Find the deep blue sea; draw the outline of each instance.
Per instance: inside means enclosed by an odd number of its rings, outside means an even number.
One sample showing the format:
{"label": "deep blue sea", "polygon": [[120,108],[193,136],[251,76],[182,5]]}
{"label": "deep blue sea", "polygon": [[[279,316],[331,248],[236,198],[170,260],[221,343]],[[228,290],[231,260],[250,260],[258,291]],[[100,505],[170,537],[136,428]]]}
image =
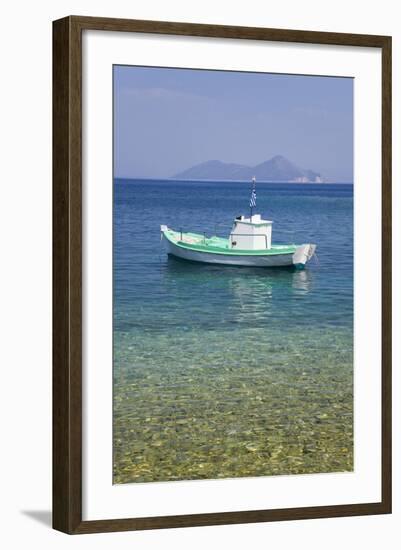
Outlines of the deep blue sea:
{"label": "deep blue sea", "polygon": [[349,471],[353,468],[352,436],[353,366],[353,186],[341,184],[291,184],[257,183],[257,212],[273,222],[273,243],[311,243],[317,244],[316,255],[303,271],[286,268],[256,268],[203,265],[168,258],[160,241],[160,223],[179,230],[228,236],[235,215],[248,214],[250,184],[235,182],[195,182],[115,179],[114,184],[114,477],[115,483],[341,471]]}

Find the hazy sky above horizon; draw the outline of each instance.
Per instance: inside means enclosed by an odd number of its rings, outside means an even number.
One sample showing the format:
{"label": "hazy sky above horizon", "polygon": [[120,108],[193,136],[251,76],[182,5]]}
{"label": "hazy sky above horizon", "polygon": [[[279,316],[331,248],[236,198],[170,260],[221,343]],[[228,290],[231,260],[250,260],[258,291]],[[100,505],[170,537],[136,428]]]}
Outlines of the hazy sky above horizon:
{"label": "hazy sky above horizon", "polygon": [[348,182],[353,180],[353,79],[343,78],[181,69],[121,66],[114,66],[114,173],[116,177],[140,178],[144,177],[163,178],[170,177],[196,164],[215,159],[253,166],[277,155],[283,155],[300,167],[317,171],[330,181]]}

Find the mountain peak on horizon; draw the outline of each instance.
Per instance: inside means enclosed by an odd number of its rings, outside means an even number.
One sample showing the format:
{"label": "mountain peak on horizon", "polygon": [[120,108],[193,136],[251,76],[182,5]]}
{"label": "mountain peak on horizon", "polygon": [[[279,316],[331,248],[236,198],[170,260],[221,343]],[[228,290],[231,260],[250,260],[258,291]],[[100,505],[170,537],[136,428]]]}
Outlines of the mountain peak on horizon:
{"label": "mountain peak on horizon", "polygon": [[274,161],[280,161],[282,160],[290,162],[282,155],[278,154],[279,155],[275,155],[269,160]]}
{"label": "mountain peak on horizon", "polygon": [[320,173],[307,169],[300,168],[282,155],[278,154],[267,160],[255,166],[249,166],[233,163],[228,163],[218,160],[210,160],[191,167],[173,176],[173,178],[178,179],[211,180],[215,179],[224,180],[248,180],[255,176],[258,181],[289,182],[319,183],[324,181]]}

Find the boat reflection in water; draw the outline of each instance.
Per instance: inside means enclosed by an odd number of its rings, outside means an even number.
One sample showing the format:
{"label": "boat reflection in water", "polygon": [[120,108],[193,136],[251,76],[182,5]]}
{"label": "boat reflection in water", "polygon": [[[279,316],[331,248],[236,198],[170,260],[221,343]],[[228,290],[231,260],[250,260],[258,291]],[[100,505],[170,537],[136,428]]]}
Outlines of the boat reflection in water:
{"label": "boat reflection in water", "polygon": [[276,268],[268,270],[251,267],[224,267],[190,262],[169,256],[168,262],[162,268],[164,284],[168,286],[168,292],[181,294],[185,303],[190,309],[192,300],[195,294],[197,301],[196,314],[200,315],[202,309],[199,305],[199,297],[203,297],[202,303],[206,316],[205,321],[219,323],[243,323],[248,326],[262,323],[267,320],[283,320],[290,310],[292,319],[303,315],[302,299],[313,290],[314,269],[300,270],[291,267],[287,268]]}

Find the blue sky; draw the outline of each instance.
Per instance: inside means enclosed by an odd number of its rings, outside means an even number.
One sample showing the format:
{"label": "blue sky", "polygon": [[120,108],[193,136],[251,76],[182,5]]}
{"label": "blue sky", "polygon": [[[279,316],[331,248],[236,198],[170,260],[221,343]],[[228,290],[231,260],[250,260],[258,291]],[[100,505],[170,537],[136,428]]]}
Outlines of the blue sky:
{"label": "blue sky", "polygon": [[147,177],[160,178],[169,177],[196,164],[214,159],[254,166],[280,153],[302,168],[309,168],[319,172],[330,181],[352,181],[353,167],[353,80],[348,78],[288,75],[144,67],[114,66],[114,148],[115,176],[136,178]]}

